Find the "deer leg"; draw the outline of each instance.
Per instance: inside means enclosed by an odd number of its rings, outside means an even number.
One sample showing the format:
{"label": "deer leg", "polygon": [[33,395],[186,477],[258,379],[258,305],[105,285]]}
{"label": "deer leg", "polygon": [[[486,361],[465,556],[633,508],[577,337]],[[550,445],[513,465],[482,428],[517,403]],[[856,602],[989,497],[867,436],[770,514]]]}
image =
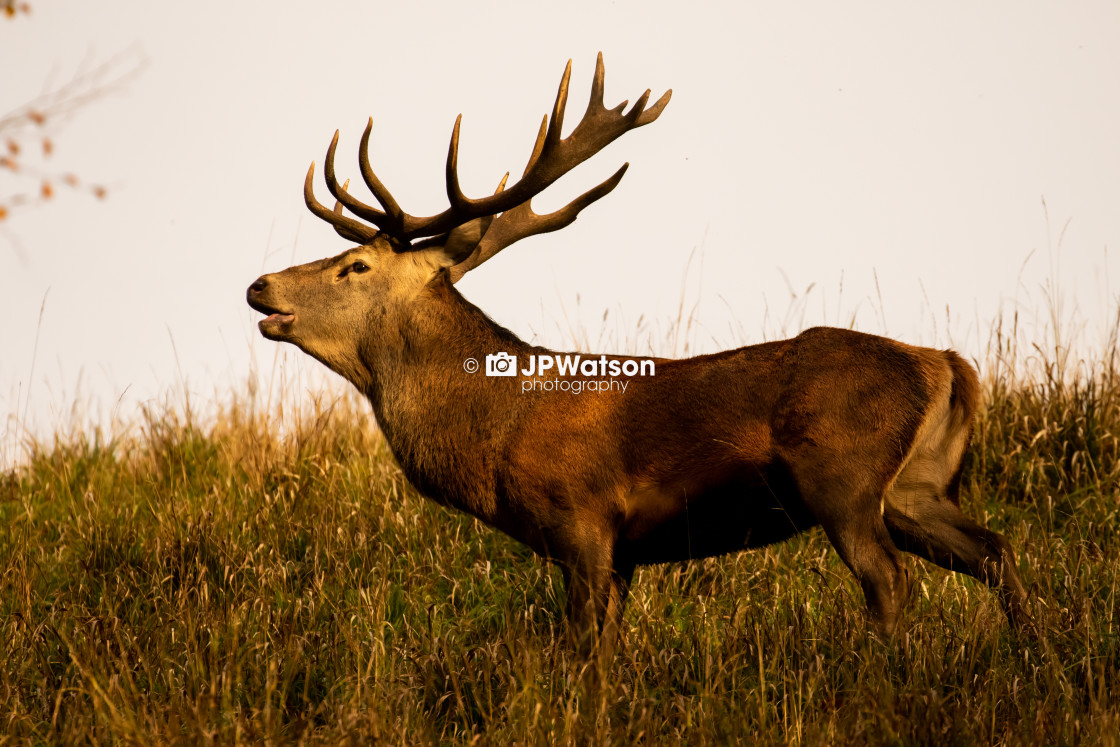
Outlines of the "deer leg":
{"label": "deer leg", "polygon": [[625,563],[613,564],[603,557],[605,553],[585,552],[575,561],[564,566],[564,574],[567,585],[567,598],[566,613],[573,642],[578,652],[586,658],[594,652],[605,661],[610,659],[617,638],[634,569],[633,565]]}
{"label": "deer leg", "polygon": [[610,576],[610,585],[608,602],[600,635],[599,653],[603,661],[610,661],[613,655],[614,648],[620,636],[625,608],[634,571],[634,565],[627,563],[616,562]]}
{"label": "deer leg", "polygon": [[911,584],[910,572],[892,541],[878,509],[879,500],[876,496],[873,501],[860,501],[866,505],[844,512],[838,511],[819,517],[821,525],[842,559],[856,577],[864,592],[871,625],[880,636],[887,638],[892,636],[902,610],[909,596]]}
{"label": "deer leg", "polygon": [[924,558],[946,569],[971,575],[997,591],[1008,619],[1017,629],[1029,629],[1031,622],[1026,607],[1027,595],[1018,574],[1014,552],[1006,538],[971,521],[949,499],[939,496],[919,497],[909,494],[895,497],[885,508],[884,519],[894,542],[901,549]]}
{"label": "deer leg", "polygon": [[611,584],[611,570],[610,565],[582,556],[566,567],[565,578],[567,585],[566,615],[571,639],[578,653],[586,659],[595,649],[609,607]]}

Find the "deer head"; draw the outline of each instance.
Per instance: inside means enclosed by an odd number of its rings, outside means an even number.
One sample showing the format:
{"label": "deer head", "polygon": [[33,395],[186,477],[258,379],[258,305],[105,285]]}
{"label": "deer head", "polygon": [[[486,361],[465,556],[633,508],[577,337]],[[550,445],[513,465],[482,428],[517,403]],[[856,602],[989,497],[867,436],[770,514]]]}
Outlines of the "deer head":
{"label": "deer head", "polygon": [[[561,209],[542,216],[533,211],[530,200],[564,175],[628,131],[654,121],[668,104],[671,90],[648,108],[648,89],[627,112],[627,101],[609,110],[603,103],[604,67],[601,53],[597,60],[588,106],[580,122],[567,137],[561,137],[572,62],[566,66],[551,115],[544,118],[522,177],[507,187],[508,172],[493,195],[476,199],[465,196],[459,186],[457,162],[461,116],[455,120],[446,163],[446,190],[450,206],[436,216],[418,217],[405,213],[371,168],[368,153],[372,118],[365,128],[359,147],[359,168],[364,181],[380,207],[367,204],[348,192],[349,182],[339,185],[334,165],[338,131],[327,150],[324,171],[327,187],[336,200],[332,211],[318,201],[313,192],[314,162],[306,175],[303,194],[310,211],[330,223],[341,236],[359,245],[339,255],[261,277],[248,289],[248,304],[268,316],[259,323],[260,332],[269,339],[291,342],[362,388],[361,344],[371,345],[371,336],[384,335],[386,343],[421,312],[415,305],[431,294],[433,283],[453,283],[506,247],[525,237],[562,228],[572,223],[583,209],[615,189],[629,164]],[[355,328],[372,330],[365,336],[354,335]]]}

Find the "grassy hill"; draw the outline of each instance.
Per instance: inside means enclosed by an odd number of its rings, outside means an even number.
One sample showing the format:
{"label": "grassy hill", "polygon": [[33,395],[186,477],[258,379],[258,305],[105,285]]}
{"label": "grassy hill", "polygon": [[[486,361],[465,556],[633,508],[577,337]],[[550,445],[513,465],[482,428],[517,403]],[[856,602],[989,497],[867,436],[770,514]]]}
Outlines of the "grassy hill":
{"label": "grassy hill", "polygon": [[623,642],[599,692],[582,685],[563,636],[561,574],[503,535],[419,497],[403,480],[362,403],[348,397],[285,419],[241,401],[198,419],[183,405],[152,409],[115,441],[73,432],[30,447],[26,464],[0,477],[0,741],[129,743],[271,741],[425,743],[755,743],[1115,744],[1120,733],[1120,445],[1120,388],[1114,344],[1092,365],[1045,355],[1031,367],[991,365],[986,382],[988,400],[968,459],[962,501],[967,513],[1008,536],[1017,550],[1039,638],[1016,637],[985,586],[913,559],[919,582],[896,639],[887,645],[865,634],[862,593],[818,529],[780,546],[714,560],[640,569],[626,614]]}

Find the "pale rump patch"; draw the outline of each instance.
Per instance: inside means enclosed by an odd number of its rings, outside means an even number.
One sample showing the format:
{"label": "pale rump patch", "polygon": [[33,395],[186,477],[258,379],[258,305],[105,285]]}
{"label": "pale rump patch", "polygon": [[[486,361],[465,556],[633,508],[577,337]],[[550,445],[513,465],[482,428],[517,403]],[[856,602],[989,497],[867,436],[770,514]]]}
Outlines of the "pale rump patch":
{"label": "pale rump patch", "polygon": [[951,402],[952,373],[947,364],[941,385],[933,398],[933,402],[917,432],[913,446],[885,493],[880,506],[881,513],[885,512],[886,505],[912,517],[919,517],[929,505],[945,499],[945,492],[961,460],[969,435],[967,424],[959,422]]}

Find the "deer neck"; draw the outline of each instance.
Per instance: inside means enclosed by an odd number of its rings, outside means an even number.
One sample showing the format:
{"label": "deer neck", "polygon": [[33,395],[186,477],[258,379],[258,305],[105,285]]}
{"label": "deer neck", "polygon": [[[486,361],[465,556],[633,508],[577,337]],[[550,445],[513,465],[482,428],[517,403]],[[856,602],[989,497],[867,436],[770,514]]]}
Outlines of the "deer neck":
{"label": "deer neck", "polygon": [[[499,325],[459,294],[443,274],[427,285],[411,303],[390,314],[362,355],[368,381],[362,389],[371,402],[377,422],[405,474],[421,492],[432,498],[460,507],[484,519],[493,512],[492,491],[493,460],[502,450],[506,431],[522,405],[516,377],[490,377],[485,374],[485,356],[504,351],[520,357],[530,346]],[[468,358],[478,365],[469,372]]]}

